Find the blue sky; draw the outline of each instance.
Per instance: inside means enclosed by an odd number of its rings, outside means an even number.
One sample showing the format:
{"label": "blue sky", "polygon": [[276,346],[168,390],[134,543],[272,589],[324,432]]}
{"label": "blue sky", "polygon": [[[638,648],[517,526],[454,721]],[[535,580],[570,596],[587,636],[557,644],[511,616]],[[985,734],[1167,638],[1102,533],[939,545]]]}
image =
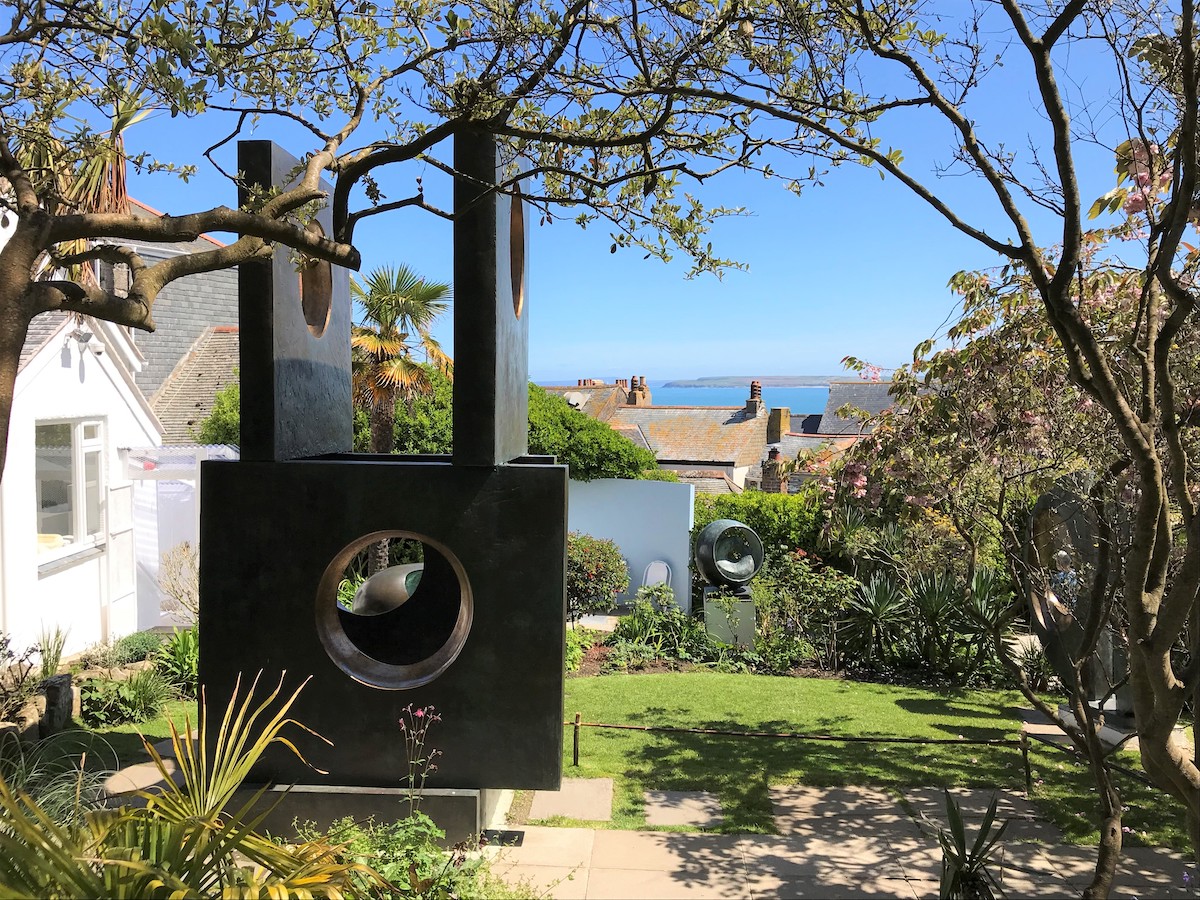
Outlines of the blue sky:
{"label": "blue sky", "polygon": [[[650,380],[708,375],[839,374],[843,356],[853,355],[889,368],[910,360],[913,346],[937,333],[956,308],[946,283],[955,271],[996,265],[996,255],[950,228],[940,216],[899,185],[859,166],[844,166],[798,197],[761,177],[734,173],[693,190],[709,203],[748,207],[750,215],[720,222],[711,236],[717,253],[746,263],[748,270],[686,280],[687,263],[644,260],[637,250],[609,252],[611,240],[603,225],[583,231],[568,222],[531,228],[527,305],[531,331],[530,372],[534,381],[553,382],[646,375]],[[430,280],[451,280],[451,226],[427,213],[406,210],[364,221],[355,236],[367,270],[378,265],[406,263]],[[1018,147],[1047,145],[1045,123],[1031,111],[1031,93],[1016,63],[981,93],[975,110],[1000,124],[980,127],[984,136]],[[143,202],[167,212],[181,213],[210,204],[236,202],[232,186],[202,166],[200,176],[183,186],[170,176],[131,176],[131,191]],[[162,159],[191,161],[195,148],[212,144],[221,124],[216,115],[189,122],[156,116],[129,133],[129,143]],[[904,123],[891,142],[902,147],[917,172],[947,158],[946,130],[915,119]],[[992,199],[970,178],[946,177],[937,187],[975,221],[1002,226]],[[1112,154],[1098,148],[1083,148],[1081,172],[1086,202],[1113,187]],[[423,175],[430,198],[437,201],[442,176],[426,166],[411,164],[401,182]],[[1073,89],[1097,100],[1096,82],[1079,76]],[[449,318],[435,332],[453,354]],[[290,134],[261,131],[252,137],[274,137],[288,147]],[[294,152],[305,148],[295,134]]]}

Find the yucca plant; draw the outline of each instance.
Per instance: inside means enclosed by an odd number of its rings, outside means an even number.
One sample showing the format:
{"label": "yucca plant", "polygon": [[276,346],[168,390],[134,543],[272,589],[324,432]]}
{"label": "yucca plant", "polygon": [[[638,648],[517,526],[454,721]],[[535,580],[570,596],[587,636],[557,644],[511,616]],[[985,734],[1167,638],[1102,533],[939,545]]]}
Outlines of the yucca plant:
{"label": "yucca plant", "polygon": [[948,826],[938,829],[938,839],[943,854],[939,896],[943,900],[991,900],[1005,896],[1002,887],[989,868],[989,864],[1008,825],[1007,821],[1000,824],[993,833],[998,799],[994,796],[981,822],[974,841],[969,848],[960,808],[947,789],[945,793]]}
{"label": "yucca plant", "polygon": [[8,897],[104,898],[305,897],[343,897],[353,875],[384,883],[368,866],[341,860],[341,847],[321,838],[282,846],[256,831],[270,810],[259,808],[265,788],[237,809],[230,809],[234,794],[270,744],[280,743],[304,759],[283,730],[293,726],[309,731],[287,715],[304,684],[280,703],[283,676],[262,702],[256,703],[257,677],[243,699],[239,680],[209,752],[209,708],[203,703],[197,742],[182,738],[172,722],[172,742],[183,785],[175,785],[160,755],[146,742],[146,748],[166,784],[161,793],[139,793],[146,806],[87,812],[79,824],[59,825],[32,798],[0,781],[0,811],[5,827],[0,829],[0,895]]}
{"label": "yucca plant", "polygon": [[861,654],[867,663],[874,660],[877,652],[884,662],[894,658],[901,636],[909,621],[909,603],[897,582],[889,575],[876,572],[867,583],[860,585],[857,596],[852,597],[847,604],[843,629],[849,646]]}
{"label": "yucca plant", "polygon": [[950,572],[921,573],[914,579],[910,594],[915,616],[917,639],[924,662],[936,671],[947,672],[953,668],[955,660],[955,635],[961,616],[961,594],[953,576]]}

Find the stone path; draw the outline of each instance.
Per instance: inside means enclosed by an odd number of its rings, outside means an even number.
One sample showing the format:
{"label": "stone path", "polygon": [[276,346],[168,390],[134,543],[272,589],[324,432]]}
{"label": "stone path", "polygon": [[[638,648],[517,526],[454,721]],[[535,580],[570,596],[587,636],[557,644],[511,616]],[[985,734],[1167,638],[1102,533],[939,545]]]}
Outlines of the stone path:
{"label": "stone path", "polygon": [[[734,835],[523,826],[521,846],[488,849],[496,857],[492,869],[511,881],[526,880],[543,895],[565,900],[621,900],[639,898],[937,898],[941,855],[931,823],[945,817],[942,789],[914,789],[904,792],[904,803],[887,791],[868,788],[819,788],[800,786],[770,789],[778,835]],[[1078,898],[1091,877],[1095,848],[1065,845],[1053,825],[1037,818],[1035,807],[1020,794],[1000,793],[999,816],[1010,820],[998,868],[1007,897]],[[1125,848],[1113,898],[1194,898],[1182,885],[1187,862],[1180,854],[1152,848]],[[650,824],[712,824],[720,809],[714,796],[700,792],[647,792],[647,819]],[[954,790],[971,838],[990,800],[992,791]],[[575,786],[570,793],[578,798],[595,795]],[[568,801],[560,814],[578,818]]]}

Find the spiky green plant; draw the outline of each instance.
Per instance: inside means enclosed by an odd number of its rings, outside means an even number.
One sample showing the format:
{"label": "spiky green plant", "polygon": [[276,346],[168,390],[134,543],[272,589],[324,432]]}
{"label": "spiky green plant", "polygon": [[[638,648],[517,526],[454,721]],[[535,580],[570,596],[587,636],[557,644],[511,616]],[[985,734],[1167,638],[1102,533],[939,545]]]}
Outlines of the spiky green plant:
{"label": "spiky green plant", "polygon": [[997,800],[994,796],[981,822],[974,842],[968,847],[962,815],[957,803],[945,790],[948,826],[938,830],[938,839],[943,855],[939,895],[942,900],[990,900],[1004,896],[1003,889],[988,866],[1008,825],[1007,821],[1000,824],[993,833],[992,829],[996,818]]}
{"label": "spiky green plant", "polygon": [[366,865],[342,861],[339,847],[322,838],[282,846],[256,831],[270,810],[260,808],[265,787],[237,809],[230,809],[235,792],[270,745],[280,743],[304,759],[284,730],[294,726],[309,731],[287,715],[304,684],[282,701],[283,676],[262,702],[256,702],[257,677],[243,698],[239,679],[209,751],[209,707],[203,703],[197,742],[182,737],[172,723],[171,738],[182,785],[174,783],[161,756],[146,742],[146,748],[165,785],[160,793],[139,793],[146,806],[90,811],[76,824],[58,825],[35,800],[0,780],[0,813],[6,825],[0,832],[0,895],[9,897],[112,898],[174,897],[343,897],[354,874],[384,883]]}

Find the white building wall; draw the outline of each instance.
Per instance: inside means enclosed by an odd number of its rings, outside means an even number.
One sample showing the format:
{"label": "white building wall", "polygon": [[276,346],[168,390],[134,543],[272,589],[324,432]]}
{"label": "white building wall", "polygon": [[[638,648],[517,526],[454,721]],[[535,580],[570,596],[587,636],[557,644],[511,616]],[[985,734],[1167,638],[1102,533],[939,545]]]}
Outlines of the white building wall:
{"label": "white building wall", "polygon": [[686,611],[690,611],[690,532],[693,525],[694,486],[687,484],[654,481],[604,479],[587,482],[571,481],[569,485],[568,529],[615,541],[630,568],[630,591],[616,599],[616,603],[630,603],[640,584],[647,565],[655,560],[664,560],[672,568],[671,586],[675,593],[677,603]]}
{"label": "white building wall", "polygon": [[[112,639],[137,628],[132,532],[125,529],[132,517],[132,492],[117,451],[119,447],[156,444],[162,441],[155,422],[111,357],[80,349],[74,340],[52,340],[18,374],[9,436],[7,462],[0,486],[0,628],[10,635],[15,647],[22,648],[38,641],[42,626],[70,628],[65,652],[76,652],[97,641]],[[108,535],[99,546],[48,562],[38,555],[36,535],[35,424],[40,421],[86,418],[102,421],[106,490],[101,499]]]}

